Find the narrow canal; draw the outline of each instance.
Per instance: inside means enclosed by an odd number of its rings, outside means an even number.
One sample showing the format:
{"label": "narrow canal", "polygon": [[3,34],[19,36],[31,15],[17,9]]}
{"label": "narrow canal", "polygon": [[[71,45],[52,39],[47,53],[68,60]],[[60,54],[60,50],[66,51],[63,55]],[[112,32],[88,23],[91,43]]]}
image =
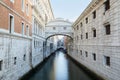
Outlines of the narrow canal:
{"label": "narrow canal", "polygon": [[66,54],[65,54],[61,51],[57,51],[55,55],[50,57],[48,61],[41,67],[43,68],[41,68],[34,73],[36,74],[34,74],[30,77],[31,78],[26,80],[94,80],[90,77],[88,76],[90,75],[88,75],[74,63],[71,59],[67,58]]}

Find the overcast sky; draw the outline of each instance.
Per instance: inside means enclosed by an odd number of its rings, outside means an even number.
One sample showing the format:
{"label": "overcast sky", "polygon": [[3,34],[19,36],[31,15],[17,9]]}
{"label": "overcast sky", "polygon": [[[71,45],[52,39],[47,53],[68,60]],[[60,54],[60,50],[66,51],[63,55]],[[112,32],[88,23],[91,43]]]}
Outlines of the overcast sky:
{"label": "overcast sky", "polygon": [[88,5],[91,1],[92,0],[50,0],[51,2],[52,9],[54,14],[55,18],[61,18],[68,19],[73,22],[78,18],[83,11]]}

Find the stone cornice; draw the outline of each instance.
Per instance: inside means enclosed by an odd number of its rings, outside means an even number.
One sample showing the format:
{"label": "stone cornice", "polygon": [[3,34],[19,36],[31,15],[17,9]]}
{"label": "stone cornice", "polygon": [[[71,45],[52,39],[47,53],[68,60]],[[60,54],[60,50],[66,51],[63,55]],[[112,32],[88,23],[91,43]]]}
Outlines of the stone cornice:
{"label": "stone cornice", "polygon": [[63,20],[55,19],[51,21],[47,23],[47,24],[55,22],[61,22],[70,23],[72,26],[72,22],[65,20]]}
{"label": "stone cornice", "polygon": [[92,0],[92,2],[90,2],[90,3],[87,7],[78,18],[74,23],[72,26],[75,27],[80,21],[81,20],[93,10],[94,10],[94,9],[100,2],[105,1],[107,0]]}
{"label": "stone cornice", "polygon": [[71,25],[47,25],[49,26],[45,26],[48,27],[71,27]]}
{"label": "stone cornice", "polygon": [[4,31],[0,29],[0,36],[3,35],[1,36],[5,35],[9,37],[15,37],[27,39],[32,40],[32,37],[30,36],[23,35],[13,32],[15,33],[11,33],[11,34],[4,30]]}
{"label": "stone cornice", "polygon": [[48,1],[51,11],[53,18],[54,19],[55,18],[53,12],[50,2],[50,0],[48,0]]}

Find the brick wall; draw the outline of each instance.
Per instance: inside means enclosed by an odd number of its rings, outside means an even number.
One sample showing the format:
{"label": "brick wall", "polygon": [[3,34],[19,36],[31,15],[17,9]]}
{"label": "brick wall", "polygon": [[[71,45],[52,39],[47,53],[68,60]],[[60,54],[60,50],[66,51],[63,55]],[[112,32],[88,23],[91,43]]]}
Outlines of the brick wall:
{"label": "brick wall", "polygon": [[[13,4],[13,2],[10,2],[10,0],[2,0],[4,1],[0,1],[0,11],[1,9],[0,16],[0,20],[1,18],[0,23],[0,28],[4,29],[9,30],[9,24],[10,26],[9,19],[9,14],[12,14],[14,17],[14,32],[21,34],[21,25],[23,21],[25,25],[24,29],[25,27],[24,31],[26,31],[26,25],[28,25],[30,30],[30,32],[29,30],[31,36],[32,24],[32,18],[31,14],[32,16],[31,3],[30,4],[29,0],[25,0],[25,5],[24,3],[25,9],[24,7],[24,12],[22,11],[21,6],[21,0],[15,0]],[[26,14],[26,7],[27,3],[29,6],[29,15]]]}

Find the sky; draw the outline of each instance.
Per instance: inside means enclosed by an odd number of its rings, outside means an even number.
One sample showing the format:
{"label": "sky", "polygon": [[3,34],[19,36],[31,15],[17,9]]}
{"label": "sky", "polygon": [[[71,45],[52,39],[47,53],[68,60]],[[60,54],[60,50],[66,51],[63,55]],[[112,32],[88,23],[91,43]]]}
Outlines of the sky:
{"label": "sky", "polygon": [[49,0],[51,1],[51,5],[53,12],[54,16],[56,17],[54,18],[63,18],[67,20],[67,19],[71,21],[72,22],[74,22],[80,15],[88,5],[91,1],[92,0]]}

